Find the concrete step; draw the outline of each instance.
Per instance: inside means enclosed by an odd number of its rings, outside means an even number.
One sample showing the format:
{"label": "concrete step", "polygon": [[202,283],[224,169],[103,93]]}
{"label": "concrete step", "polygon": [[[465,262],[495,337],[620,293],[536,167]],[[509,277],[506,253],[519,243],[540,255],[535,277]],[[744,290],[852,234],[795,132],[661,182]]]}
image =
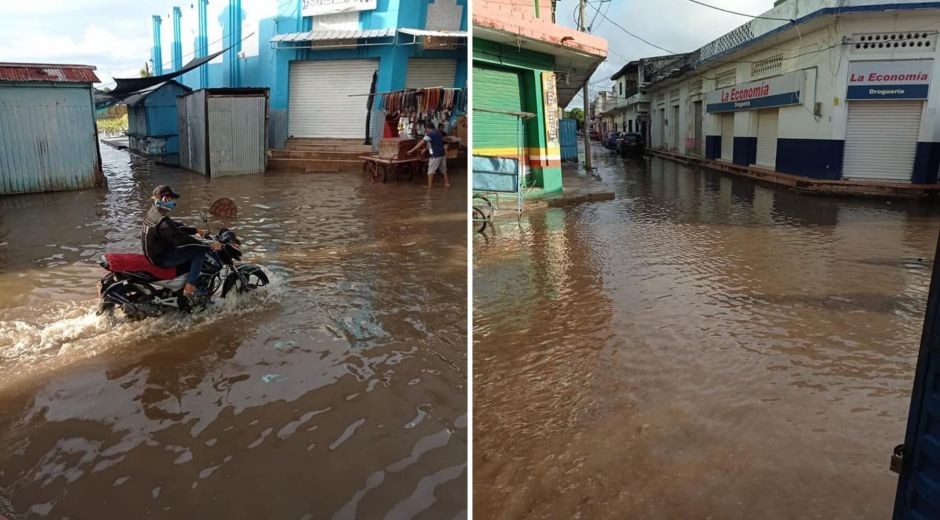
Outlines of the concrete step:
{"label": "concrete step", "polygon": [[280,159],[299,159],[322,160],[358,160],[359,155],[369,152],[323,151],[299,150],[283,149],[285,150],[276,149],[272,149],[270,157]]}
{"label": "concrete step", "polygon": [[351,146],[345,145],[341,146],[319,145],[301,145],[288,143],[284,148],[286,150],[302,151],[325,152],[361,153],[367,153],[371,152],[371,146],[365,146],[361,145],[355,146]]}
{"label": "concrete step", "polygon": [[311,172],[360,172],[362,169],[362,163],[358,160],[340,160],[318,159],[288,158],[268,158],[268,170]]}

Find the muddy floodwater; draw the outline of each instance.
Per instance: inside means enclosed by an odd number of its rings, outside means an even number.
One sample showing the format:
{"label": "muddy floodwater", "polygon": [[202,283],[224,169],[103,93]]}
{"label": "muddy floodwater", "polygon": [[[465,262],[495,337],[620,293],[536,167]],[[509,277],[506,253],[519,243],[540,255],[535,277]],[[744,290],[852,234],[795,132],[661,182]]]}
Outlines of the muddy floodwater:
{"label": "muddy floodwater", "polygon": [[519,224],[514,218],[500,219],[492,233],[474,238],[474,513],[481,518],[702,519],[889,519],[897,480],[888,468],[892,449],[903,437],[940,215],[928,205],[806,196],[660,160],[622,160],[601,149],[594,159],[602,179],[617,193],[617,200],[568,208],[527,211]]}
{"label": "muddy floodwater", "polygon": [[[368,184],[357,174],[281,174],[208,180],[191,172],[156,165],[102,145],[107,189],[0,198],[0,509],[14,518],[253,518],[457,518],[465,516],[467,467],[466,353],[466,177],[452,179],[452,188],[425,191],[419,183]],[[139,228],[152,188],[162,182],[184,195],[173,216],[194,225],[216,197],[232,197],[240,214],[230,221],[212,220],[210,226],[228,225],[242,238],[245,259],[271,272],[272,285],[192,316],[168,316],[137,323],[95,317],[96,280],[105,273],[93,260],[104,251],[140,252]]]}

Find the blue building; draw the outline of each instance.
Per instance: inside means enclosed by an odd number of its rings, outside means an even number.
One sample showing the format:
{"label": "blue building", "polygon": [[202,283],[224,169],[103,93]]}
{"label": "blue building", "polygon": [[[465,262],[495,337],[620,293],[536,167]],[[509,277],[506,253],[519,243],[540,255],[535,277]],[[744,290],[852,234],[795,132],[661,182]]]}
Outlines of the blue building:
{"label": "blue building", "polygon": [[217,61],[181,76],[180,82],[191,88],[258,87],[270,89],[269,146],[281,149],[289,137],[310,138],[361,138],[366,135],[368,94],[424,87],[464,87],[466,83],[466,32],[468,20],[466,0],[270,0],[250,3],[237,0],[213,2],[198,0],[188,9],[153,17],[154,41],[152,60],[161,63],[163,73],[172,71],[181,60],[163,61],[164,39],[160,30],[161,19],[173,20],[174,28],[169,43],[175,59],[182,47],[181,34],[194,33],[194,49],[183,62],[229,46],[233,47]]}
{"label": "blue building", "polygon": [[139,92],[123,100],[127,106],[128,118],[128,146],[135,151],[157,161],[175,165],[179,163],[179,138],[177,97],[188,94],[191,89],[175,81],[167,81]]}

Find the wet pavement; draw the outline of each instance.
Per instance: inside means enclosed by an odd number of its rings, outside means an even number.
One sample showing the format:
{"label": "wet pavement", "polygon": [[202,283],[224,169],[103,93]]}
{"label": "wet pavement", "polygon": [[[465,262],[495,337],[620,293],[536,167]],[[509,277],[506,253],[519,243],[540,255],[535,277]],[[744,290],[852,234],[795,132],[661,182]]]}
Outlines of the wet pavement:
{"label": "wet pavement", "polygon": [[[124,152],[101,146],[108,189],[0,198],[0,501],[9,500],[17,518],[446,518],[465,517],[467,465],[466,364],[466,178],[428,192],[418,184],[370,185],[357,174],[281,174],[208,180],[191,172],[157,166]],[[241,237],[246,260],[263,266],[272,276],[272,285],[193,316],[168,316],[137,323],[95,317],[96,280],[105,273],[93,260],[105,251],[140,252],[139,225],[154,184],[165,183],[185,195],[173,216],[194,225],[216,197],[231,197],[239,207],[237,219],[210,222],[213,228],[225,223]]]}
{"label": "wet pavement", "polygon": [[503,217],[486,235],[474,237],[474,514],[482,518],[804,519],[809,518],[883,519],[890,517],[897,479],[888,469],[892,448],[902,442],[940,216],[940,210],[924,205],[811,197],[657,159],[620,159],[600,149],[594,157],[602,180],[616,192],[617,200],[526,212],[521,221]]}

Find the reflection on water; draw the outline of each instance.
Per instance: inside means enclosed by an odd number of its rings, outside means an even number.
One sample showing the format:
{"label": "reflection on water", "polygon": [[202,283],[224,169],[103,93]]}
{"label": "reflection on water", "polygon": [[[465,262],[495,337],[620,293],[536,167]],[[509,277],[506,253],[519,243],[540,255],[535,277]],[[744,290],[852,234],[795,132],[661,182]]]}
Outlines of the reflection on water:
{"label": "reflection on water", "polygon": [[897,478],[887,470],[891,449],[902,441],[940,213],[926,205],[809,197],[659,160],[624,160],[602,153],[596,156],[602,179],[617,191],[617,201],[527,213],[521,221],[499,221],[494,234],[474,240],[474,512],[485,518],[888,518]]}
{"label": "reflection on water", "polygon": [[[356,175],[277,174],[208,180],[188,172],[156,166],[107,147],[101,147],[109,189],[0,198],[0,499],[8,499],[21,518],[288,518],[454,518],[466,508],[466,292],[465,191],[459,185],[426,193],[418,184],[369,185]],[[213,199],[226,195],[236,201],[240,215],[231,221],[213,220],[211,226],[228,225],[242,237],[246,259],[272,272],[273,285],[195,316],[169,316],[140,323],[110,323],[95,316],[95,281],[104,273],[93,261],[104,251],[139,251],[139,224],[154,184],[168,183],[184,195],[176,214],[181,220],[197,224]]]}

